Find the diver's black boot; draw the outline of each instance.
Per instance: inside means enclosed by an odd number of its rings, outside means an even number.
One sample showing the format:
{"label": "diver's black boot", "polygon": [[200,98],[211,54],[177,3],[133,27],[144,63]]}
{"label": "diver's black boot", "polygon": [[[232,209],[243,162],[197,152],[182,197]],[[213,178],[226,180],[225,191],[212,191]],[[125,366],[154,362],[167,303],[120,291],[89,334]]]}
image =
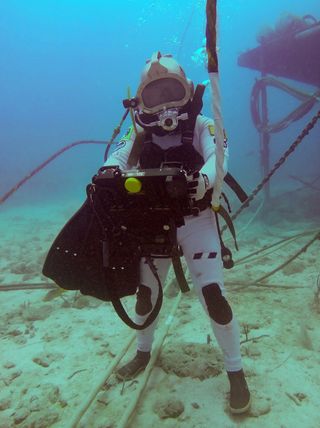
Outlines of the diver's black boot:
{"label": "diver's black boot", "polygon": [[116,373],[117,378],[121,380],[129,380],[134,378],[142,371],[144,371],[149,362],[150,358],[150,352],[143,352],[138,350],[136,355],[133,360],[128,363],[119,369]]}
{"label": "diver's black boot", "polygon": [[250,392],[248,388],[247,382],[246,382],[243,370],[232,372],[227,372],[230,384],[230,397],[229,408],[232,414],[241,414],[246,412],[249,410],[251,402]]}

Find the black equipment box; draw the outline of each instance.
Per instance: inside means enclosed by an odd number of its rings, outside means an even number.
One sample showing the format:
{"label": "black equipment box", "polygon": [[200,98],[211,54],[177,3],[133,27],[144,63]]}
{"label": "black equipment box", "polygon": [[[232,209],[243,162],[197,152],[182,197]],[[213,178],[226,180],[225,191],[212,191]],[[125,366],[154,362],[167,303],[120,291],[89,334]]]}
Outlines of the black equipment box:
{"label": "black equipment box", "polygon": [[152,221],[152,215],[163,214],[168,213],[169,217],[174,219],[177,228],[185,223],[183,217],[191,212],[190,200],[188,196],[187,183],[184,170],[178,167],[165,166],[157,169],[134,170],[122,171],[117,167],[109,166],[100,168],[98,175],[94,176],[92,182],[94,187],[94,191],[98,193],[100,201],[107,210],[109,216],[114,217],[115,212],[120,218],[133,217],[138,222],[144,217],[149,217]]}

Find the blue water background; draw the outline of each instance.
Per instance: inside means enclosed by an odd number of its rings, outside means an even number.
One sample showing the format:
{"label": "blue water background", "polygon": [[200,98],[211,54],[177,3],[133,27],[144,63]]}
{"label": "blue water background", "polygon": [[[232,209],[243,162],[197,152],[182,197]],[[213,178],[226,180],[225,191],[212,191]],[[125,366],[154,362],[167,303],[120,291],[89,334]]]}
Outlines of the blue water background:
{"label": "blue water background", "polygon": [[[78,0],[1,0],[0,5],[0,191],[1,195],[58,149],[72,142],[85,139],[108,140],[124,112],[121,101],[126,97],[128,85],[135,92],[145,60],[156,50],[177,55],[188,75],[196,83],[207,79],[207,72],[202,64],[191,59],[194,52],[201,47],[205,30],[205,0],[136,1]],[[227,0],[219,2],[219,56],[224,119],[230,143],[230,169],[250,191],[260,179],[259,137],[251,119],[249,106],[251,89],[259,73],[237,66],[237,58],[240,53],[257,45],[256,34],[265,25],[273,26],[282,13],[301,15],[312,14],[320,20],[320,0],[288,0],[263,2],[255,0]],[[33,178],[11,198],[8,204],[55,201],[76,198],[83,199],[85,186],[102,163],[104,148],[100,146],[81,146],[73,149],[56,160]],[[274,191],[297,184],[289,176],[313,177],[319,173],[319,125],[311,136],[301,145],[275,178],[272,184]],[[295,138],[315,110],[286,130],[271,138],[271,160],[276,160]],[[288,96],[276,92],[270,97],[270,118],[280,119],[298,103]],[[210,96],[207,92],[203,113],[211,115]],[[290,82],[297,88],[310,90],[314,88],[296,82]],[[129,119],[123,127],[123,133],[130,124]]]}

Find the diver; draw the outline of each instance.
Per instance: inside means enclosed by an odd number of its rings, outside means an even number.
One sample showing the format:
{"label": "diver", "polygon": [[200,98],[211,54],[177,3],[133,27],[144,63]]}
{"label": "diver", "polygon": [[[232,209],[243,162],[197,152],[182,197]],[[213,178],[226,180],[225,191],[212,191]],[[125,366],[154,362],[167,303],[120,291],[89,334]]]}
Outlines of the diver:
{"label": "diver", "polygon": [[[172,56],[155,52],[143,70],[134,108],[134,124],[120,141],[105,163],[106,166],[117,165],[122,170],[129,170],[136,132],[145,132],[144,142],[140,143],[137,168],[159,168],[163,162],[178,162],[182,164],[186,174],[193,211],[184,216],[185,224],[177,228],[177,239],[186,261],[198,297],[210,320],[215,337],[223,353],[225,366],[230,383],[230,412],[239,414],[246,412],[250,406],[250,394],[242,368],[239,327],[227,300],[224,285],[220,241],[215,216],[211,208],[212,189],[215,178],[215,162],[214,121],[201,115],[200,111],[196,111],[193,103],[196,92],[192,83],[186,76],[182,68]],[[140,263],[140,284],[136,295],[135,322],[141,326],[151,312],[157,297],[158,285],[149,265],[143,258]],[[137,351],[135,357],[116,372],[119,379],[131,379],[145,369],[150,359],[154,335],[158,318],[144,330],[137,330]],[[169,270],[171,259],[152,257],[162,284]],[[227,170],[228,147],[225,141],[225,174]]]}

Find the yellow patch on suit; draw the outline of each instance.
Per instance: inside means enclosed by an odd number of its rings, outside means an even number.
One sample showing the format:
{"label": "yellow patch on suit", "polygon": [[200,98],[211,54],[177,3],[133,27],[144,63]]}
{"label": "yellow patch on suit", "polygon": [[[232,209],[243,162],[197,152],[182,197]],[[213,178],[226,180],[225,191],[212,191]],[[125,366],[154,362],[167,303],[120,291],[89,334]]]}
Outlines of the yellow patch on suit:
{"label": "yellow patch on suit", "polygon": [[215,132],[215,127],[213,125],[209,125],[208,128],[209,132],[211,136],[214,136]]}

